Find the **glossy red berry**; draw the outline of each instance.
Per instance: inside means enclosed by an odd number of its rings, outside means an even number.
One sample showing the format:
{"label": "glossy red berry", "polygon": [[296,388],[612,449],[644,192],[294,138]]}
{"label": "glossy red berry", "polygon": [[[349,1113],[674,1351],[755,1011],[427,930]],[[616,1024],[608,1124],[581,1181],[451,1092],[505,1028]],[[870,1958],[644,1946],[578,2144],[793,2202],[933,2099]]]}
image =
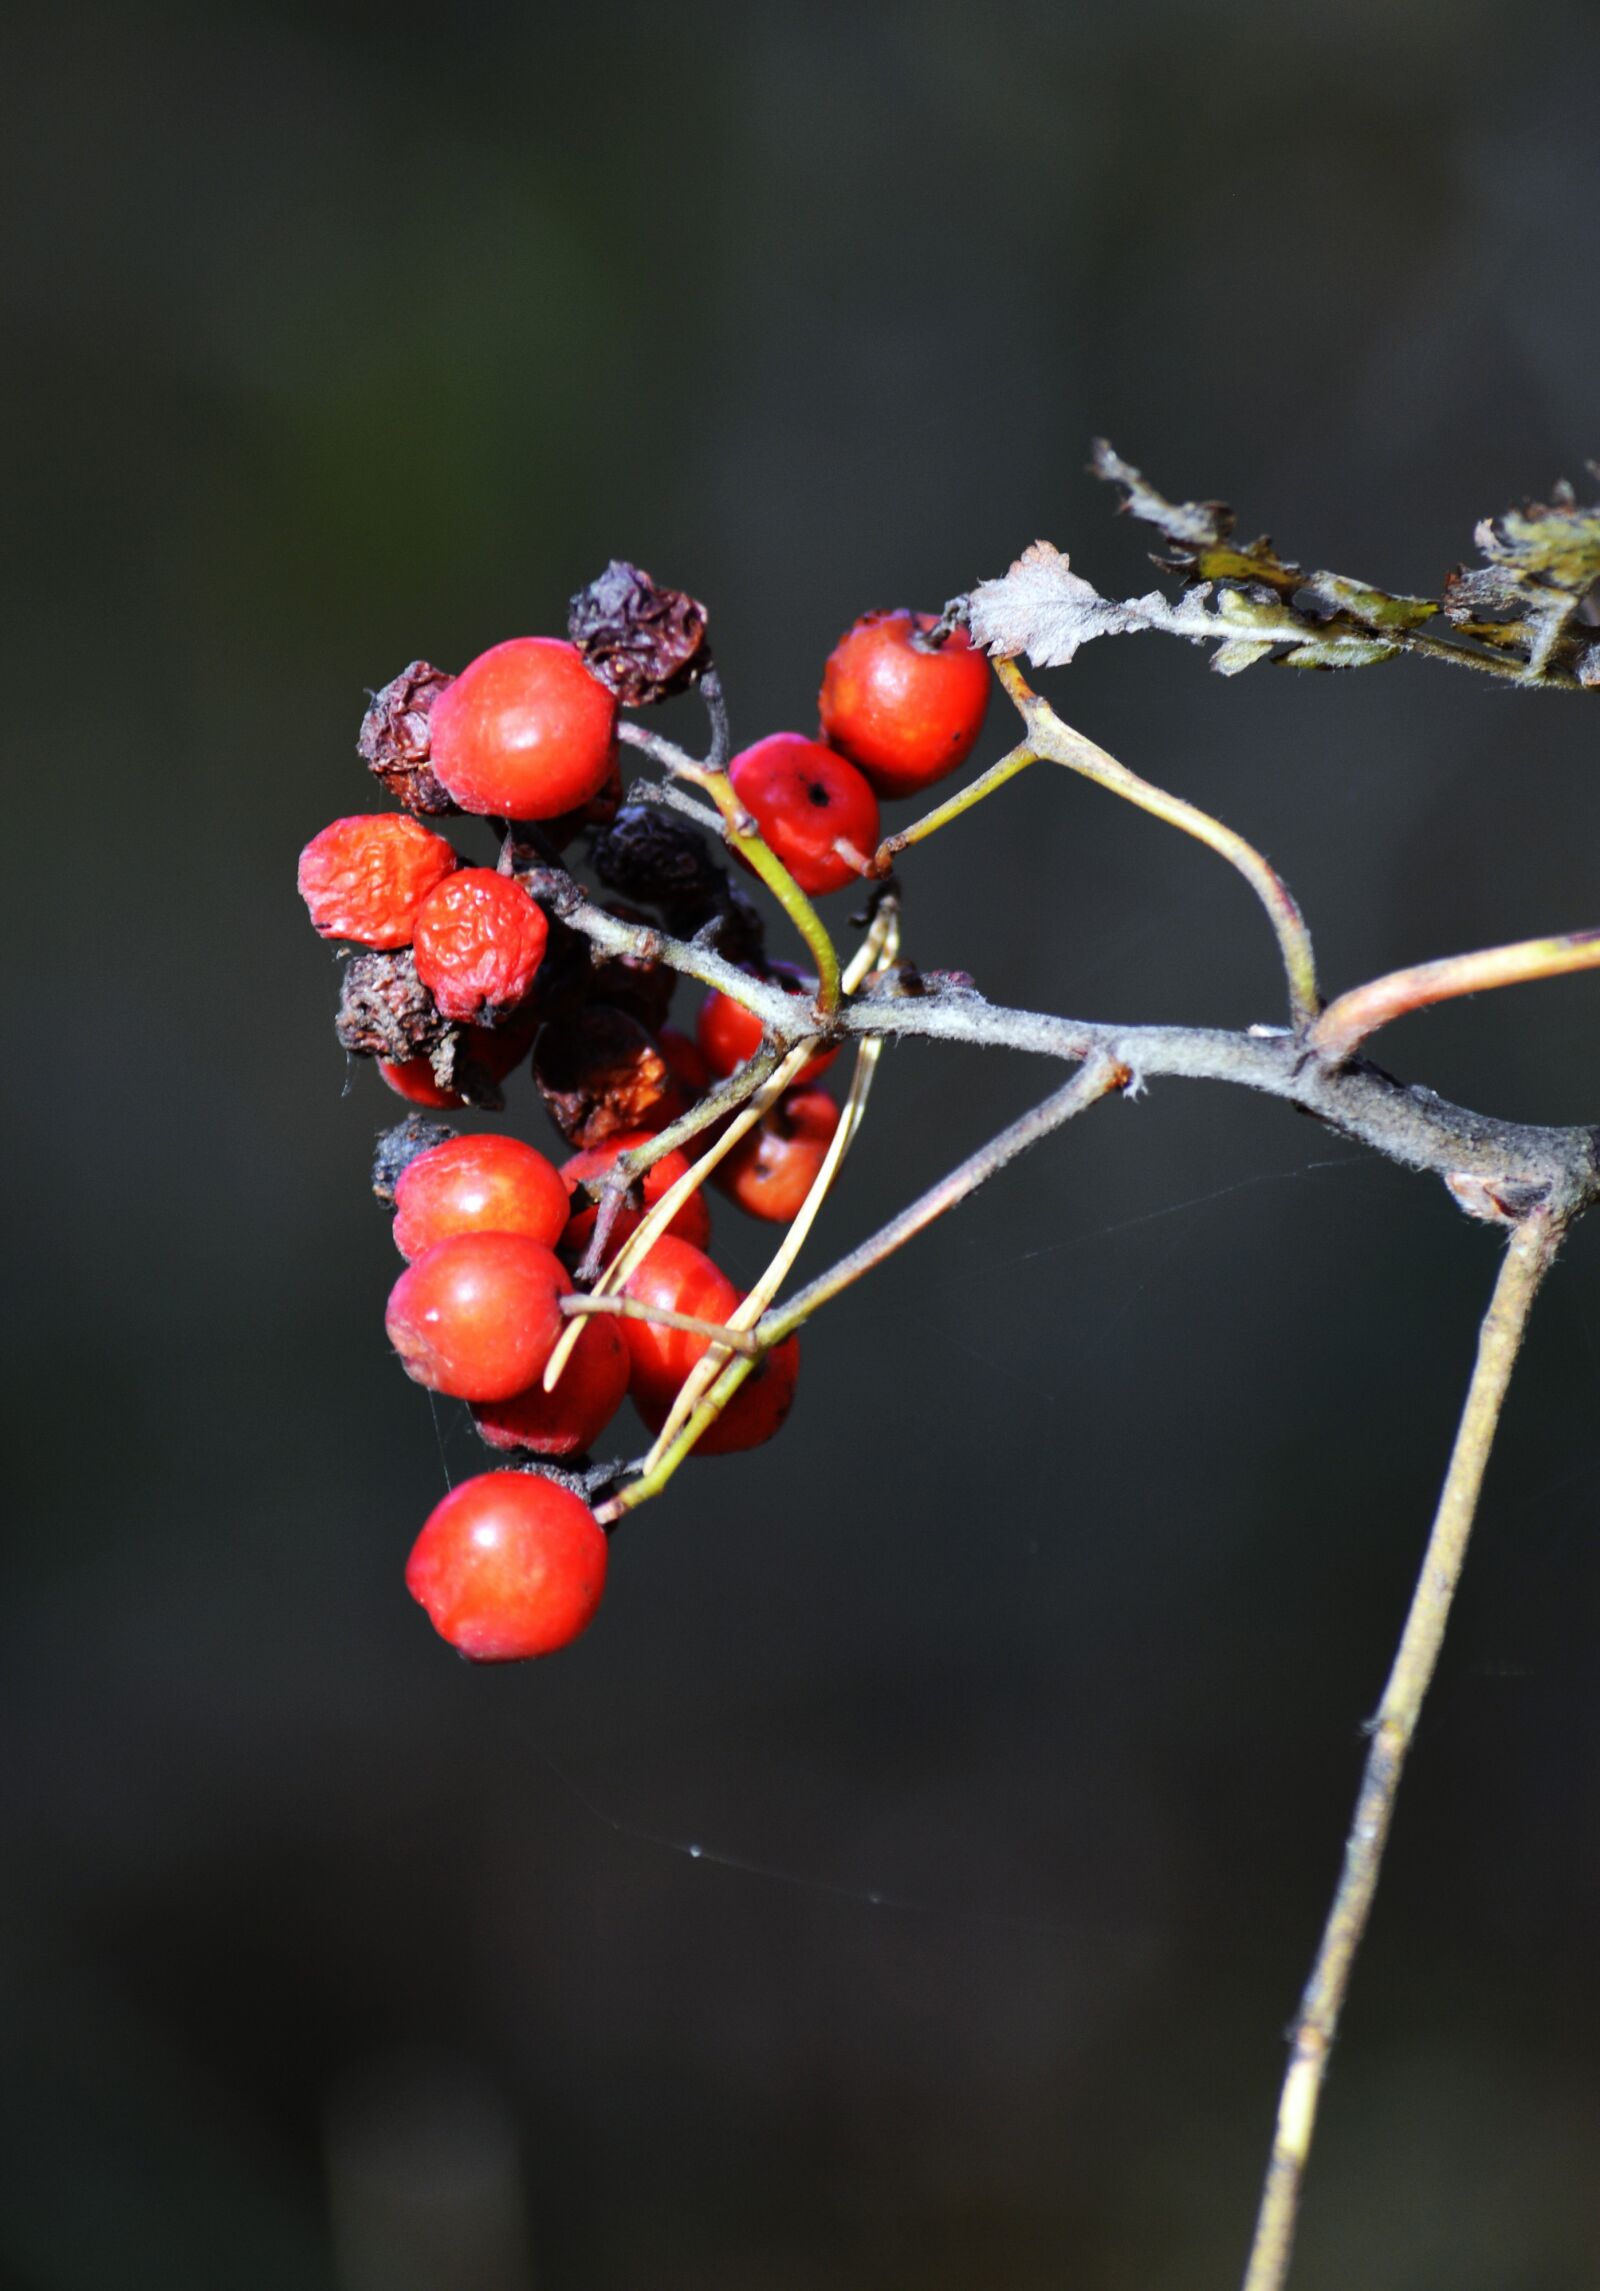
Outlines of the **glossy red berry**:
{"label": "glossy red berry", "polygon": [[[651,1131],[638,1130],[617,1134],[597,1147],[582,1150],[563,1163],[560,1172],[570,1195],[571,1212],[561,1244],[564,1253],[575,1260],[587,1251],[598,1215],[598,1204],[579,1194],[578,1188],[587,1181],[603,1177],[622,1154],[650,1141]],[[691,1166],[687,1154],[675,1148],[650,1166],[638,1186],[644,1207],[636,1209],[625,1203],[617,1212],[611,1227],[609,1254],[613,1254],[636,1229],[642,1217]],[[703,1249],[710,1237],[711,1223],[709,1208],[701,1191],[690,1195],[667,1228],[668,1233]]]}
{"label": "glossy red berry", "polygon": [[831,748],[795,733],[776,733],[758,742],[732,759],[728,777],[742,805],[754,817],[764,839],[808,895],[821,895],[858,882],[879,841],[878,799],[862,773]]}
{"label": "glossy red berry", "polygon": [[434,702],[430,720],[431,770],[463,810],[521,820],[549,820],[586,804],[605,787],[614,759],[617,701],[587,670],[573,645],[551,637],[525,637],[502,642],[476,658]]}
{"label": "glossy red berry", "polygon": [[[643,1302],[708,1321],[726,1323],[741,1301],[741,1293],[702,1251],[669,1237],[656,1244],[624,1285],[624,1293]],[[779,1428],[792,1404],[798,1372],[798,1339],[791,1337],[766,1356],[743,1384],[725,1412],[697,1443],[696,1454],[732,1453],[761,1444]],[[706,1350],[710,1340],[690,1332],[630,1319],[622,1323],[632,1360],[629,1390],[643,1421],[653,1432],[660,1429],[682,1384]]]}
{"label": "glossy red berry", "polygon": [[297,883],[318,934],[378,949],[395,949],[411,943],[416,915],[431,892],[458,867],[457,855],[450,844],[406,812],[351,816],[334,821],[309,842],[299,856]]}
{"label": "glossy red berry", "polygon": [[[762,1022],[752,1011],[732,997],[713,989],[708,993],[697,1016],[697,1042],[713,1076],[730,1076],[754,1054],[763,1039]],[[809,999],[816,991],[815,983],[789,964],[773,962],[764,974],[768,982]],[[831,1065],[839,1053],[836,1045],[820,1052],[802,1068],[795,1081],[798,1088],[814,1081]]]}
{"label": "glossy red berry", "polygon": [[390,1294],[386,1316],[386,1330],[409,1376],[430,1388],[469,1401],[500,1401],[526,1389],[542,1372],[565,1324],[559,1301],[571,1283],[553,1250],[518,1233],[466,1232],[438,1241],[402,1273]]}
{"label": "glossy red berry", "polygon": [[402,1173],[395,1187],[394,1240],[404,1258],[413,1262],[437,1242],[459,1232],[480,1231],[517,1233],[553,1248],[564,1231],[568,1213],[568,1190],[550,1161],[529,1144],[501,1133],[457,1136],[417,1156]]}
{"label": "glossy red berry", "polygon": [[[668,1235],[657,1242],[624,1283],[624,1293],[645,1304],[715,1323],[725,1323],[739,1302],[740,1291],[699,1247]],[[654,1404],[664,1414],[683,1382],[705,1350],[709,1340],[693,1333],[632,1318],[621,1323],[631,1356],[630,1390],[638,1405]]]}
{"label": "glossy red berry", "polygon": [[523,1001],[530,990],[546,947],[549,926],[543,911],[517,880],[485,868],[458,869],[423,901],[414,918],[416,972],[447,1019],[493,1022]]}
{"label": "glossy red berry", "polygon": [[839,1123],[840,1109],[824,1089],[791,1088],[729,1152],[713,1174],[720,1189],[749,1214],[768,1221],[789,1223],[798,1214],[822,1165]]}
{"label": "glossy red berry", "polygon": [[525,1391],[500,1402],[479,1404],[473,1412],[479,1433],[490,1446],[505,1451],[524,1451],[558,1459],[585,1454],[615,1415],[628,1391],[631,1359],[616,1317],[600,1313],[585,1316],[581,1331],[554,1391],[546,1393],[539,1378]]}
{"label": "glossy red berry", "polygon": [[550,1653],[574,1640],[592,1620],[605,1587],[608,1541],[589,1509],[570,1491],[533,1473],[496,1471],[462,1482],[430,1513],[405,1568],[407,1586],[443,1638],[469,1658],[482,1662],[518,1660]]}
{"label": "glossy red berry", "polygon": [[[763,1444],[778,1432],[791,1410],[797,1386],[799,1363],[799,1339],[792,1335],[765,1355],[738,1389],[719,1417],[700,1434],[693,1452],[697,1457],[743,1452]],[[667,1409],[636,1395],[636,1405],[647,1429],[654,1435],[666,1421]]]}
{"label": "glossy red berry", "polygon": [[935,649],[918,642],[935,624],[935,616],[898,610],[865,614],[840,640],[827,661],[818,705],[823,736],[864,773],[880,796],[891,798],[915,794],[957,768],[969,755],[981,731],[993,680],[986,655],[973,647],[965,631],[957,628]]}

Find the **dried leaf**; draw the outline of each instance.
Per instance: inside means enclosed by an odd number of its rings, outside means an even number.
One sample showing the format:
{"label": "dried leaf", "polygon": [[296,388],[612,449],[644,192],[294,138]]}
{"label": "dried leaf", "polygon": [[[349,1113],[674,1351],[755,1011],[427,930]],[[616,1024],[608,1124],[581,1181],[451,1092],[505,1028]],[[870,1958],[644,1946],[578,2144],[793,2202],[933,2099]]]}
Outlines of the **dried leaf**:
{"label": "dried leaf", "polygon": [[1160,626],[1170,607],[1160,594],[1116,604],[1101,597],[1091,584],[1071,571],[1068,557],[1045,540],[1030,545],[1002,578],[978,585],[968,600],[972,641],[1000,659],[1023,654],[1038,668],[1069,664],[1082,644],[1101,636]]}

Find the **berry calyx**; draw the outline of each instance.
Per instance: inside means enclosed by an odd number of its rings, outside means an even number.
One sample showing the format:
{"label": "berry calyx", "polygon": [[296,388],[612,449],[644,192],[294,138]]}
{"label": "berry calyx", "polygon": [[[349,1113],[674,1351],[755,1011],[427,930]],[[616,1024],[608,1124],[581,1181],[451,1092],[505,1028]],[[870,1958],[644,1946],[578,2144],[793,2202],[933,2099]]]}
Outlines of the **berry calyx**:
{"label": "berry calyx", "polygon": [[[696,1022],[697,1043],[713,1076],[729,1077],[753,1055],[763,1040],[762,1021],[752,1010],[732,997],[712,988],[702,1003]],[[815,983],[789,964],[779,962],[768,965],[763,975],[767,982],[781,986],[789,993],[810,998],[816,993]],[[816,1081],[838,1056],[837,1044],[821,1051],[801,1069],[794,1086],[801,1087]]]}
{"label": "berry calyx", "polygon": [[743,806],[755,819],[764,839],[806,894],[819,896],[858,882],[879,841],[878,799],[863,774],[833,749],[795,733],[773,733],[733,758],[728,779]]}
{"label": "berry calyx", "polygon": [[394,1239],[403,1257],[413,1262],[438,1241],[463,1232],[492,1231],[521,1234],[553,1249],[568,1222],[568,1191],[550,1161],[529,1144],[501,1133],[454,1137],[417,1156],[404,1170],[395,1187]]}
{"label": "berry calyx", "polygon": [[[604,1177],[623,1154],[651,1141],[651,1131],[635,1130],[617,1134],[600,1145],[580,1151],[561,1164],[560,1175],[569,1191],[570,1215],[561,1243],[563,1253],[575,1261],[587,1252],[599,1213],[599,1205],[579,1191],[588,1181]],[[615,1214],[610,1230],[608,1254],[614,1254],[636,1229],[643,1216],[692,1165],[683,1150],[673,1149],[652,1164],[631,1192],[643,1201],[640,1208],[625,1200]],[[710,1237],[711,1216],[702,1191],[689,1196],[668,1227],[666,1232],[703,1250]]]}
{"label": "berry calyx", "polygon": [[587,670],[573,645],[551,637],[509,639],[475,658],[433,702],[429,725],[432,771],[447,792],[466,811],[528,821],[552,819],[588,803],[607,783],[615,752],[616,698]]}
{"label": "berry calyx", "polygon": [[297,884],[317,932],[325,938],[348,940],[375,949],[393,950],[410,942],[418,912],[432,891],[458,867],[457,855],[450,844],[405,812],[349,816],[332,822],[305,846],[298,861]]}
{"label": "berry calyx", "polygon": [[818,702],[823,736],[862,771],[882,798],[914,795],[956,769],[970,753],[981,731],[992,682],[987,656],[973,647],[966,631],[957,628],[937,648],[920,641],[935,624],[935,616],[901,609],[868,613],[854,623],[828,657]]}
{"label": "berry calyx", "polygon": [[799,1213],[820,1170],[840,1120],[840,1109],[826,1090],[792,1087],[728,1153],[713,1174],[718,1186],[748,1214],[767,1221],[788,1223]]}
{"label": "berry calyx", "polygon": [[549,939],[546,915],[518,881],[485,868],[458,869],[423,900],[415,915],[414,933],[417,974],[447,1018],[493,1024],[527,998]]}
{"label": "berry calyx", "polygon": [[433,1509],[413,1548],[406,1569],[406,1585],[442,1637],[470,1659],[482,1662],[519,1660],[551,1653],[579,1636],[596,1613],[604,1588],[608,1556],[607,1538],[588,1508],[570,1491],[533,1473],[496,1471],[462,1482]]}
{"label": "berry calyx", "polygon": [[519,1233],[463,1232],[438,1241],[401,1274],[389,1297],[385,1327],[408,1375],[433,1390],[474,1402],[502,1401],[527,1388],[540,1375],[565,1325],[559,1301],[570,1285],[564,1266],[550,1248]]}
{"label": "berry calyx", "polygon": [[539,1378],[528,1389],[504,1401],[478,1404],[473,1412],[479,1435],[492,1447],[504,1451],[533,1453],[557,1459],[585,1454],[618,1411],[628,1389],[631,1362],[617,1318],[597,1312],[584,1317],[582,1329],[554,1391],[546,1392]]}

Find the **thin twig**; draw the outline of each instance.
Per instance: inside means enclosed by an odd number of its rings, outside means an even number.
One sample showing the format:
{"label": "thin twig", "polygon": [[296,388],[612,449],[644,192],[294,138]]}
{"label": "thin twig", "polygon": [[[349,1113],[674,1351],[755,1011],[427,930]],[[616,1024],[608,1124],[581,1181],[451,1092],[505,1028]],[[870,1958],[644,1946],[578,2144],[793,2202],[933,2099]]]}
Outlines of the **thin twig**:
{"label": "thin twig", "polygon": [[705,1337],[734,1352],[757,1358],[763,1348],[749,1332],[725,1323],[715,1322],[626,1296],[611,1294],[587,1294],[574,1292],[560,1299],[563,1315],[580,1319],[598,1314],[629,1318]]}
{"label": "thin twig", "polygon": [[1327,1007],[1310,1032],[1309,1044],[1322,1058],[1340,1062],[1382,1027],[1411,1012],[1450,999],[1508,985],[1533,982],[1600,966],[1600,928],[1590,928],[1434,960],[1389,973],[1350,990]]}
{"label": "thin twig", "polygon": [[1341,1875],[1293,2032],[1290,2058],[1244,2291],[1280,2291],[1286,2280],[1320,2093],[1355,1957],[1368,1922],[1400,1781],[1443,1640],[1491,1447],[1534,1297],[1555,1255],[1569,1212],[1565,1206],[1540,1208],[1517,1226],[1511,1238],[1480,1333],[1476,1362],[1408,1618],[1376,1718]]}

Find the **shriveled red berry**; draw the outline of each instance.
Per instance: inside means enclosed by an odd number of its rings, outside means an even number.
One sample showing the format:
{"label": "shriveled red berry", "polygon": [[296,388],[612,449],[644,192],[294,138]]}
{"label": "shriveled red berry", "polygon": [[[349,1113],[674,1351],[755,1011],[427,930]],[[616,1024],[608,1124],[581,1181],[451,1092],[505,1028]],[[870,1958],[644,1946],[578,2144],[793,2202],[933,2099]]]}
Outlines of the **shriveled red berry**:
{"label": "shriveled red berry", "polygon": [[[731,1075],[753,1055],[763,1040],[762,1022],[756,1014],[732,997],[714,989],[708,992],[697,1016],[697,1042],[713,1075],[723,1077]],[[767,982],[781,986],[790,993],[810,998],[815,994],[815,982],[804,977],[795,967],[784,963],[770,963],[764,975]],[[837,1045],[821,1051],[803,1067],[796,1079],[796,1088],[813,1082],[831,1065],[838,1054]]]}
{"label": "shriveled red berry", "polygon": [[729,779],[742,805],[755,819],[764,839],[808,895],[821,895],[860,881],[863,864],[870,859],[879,841],[879,809],[873,789],[853,764],[824,744],[787,731],[771,735],[734,757],[729,767]]}
{"label": "shriveled red berry", "polygon": [[505,1451],[522,1451],[559,1459],[586,1453],[615,1415],[628,1391],[631,1358],[616,1317],[597,1313],[586,1316],[579,1336],[554,1391],[546,1393],[539,1378],[527,1390],[504,1401],[479,1404],[473,1412],[479,1434],[490,1446]]}
{"label": "shriveled red berry", "polygon": [[768,1221],[789,1223],[798,1214],[822,1165],[840,1121],[840,1109],[826,1090],[796,1087],[789,1090],[728,1153],[714,1172],[715,1181],[746,1213]]}
{"label": "shriveled red berry", "polygon": [[552,1163],[531,1145],[501,1133],[457,1136],[417,1156],[404,1170],[395,1188],[394,1240],[402,1255],[413,1262],[435,1243],[456,1233],[482,1231],[520,1233],[553,1249],[564,1230],[568,1213],[568,1191]]}
{"label": "shriveled red berry", "polygon": [[549,820],[586,804],[606,786],[614,756],[617,701],[588,671],[572,644],[549,637],[524,637],[497,644],[469,664],[433,703],[430,721],[431,768],[442,785],[464,810],[519,820]]}
{"label": "shriveled red berry", "polygon": [[415,917],[414,931],[417,972],[447,1018],[493,1023],[521,1003],[530,991],[548,940],[548,923],[542,910],[517,880],[482,867],[458,870],[423,901]]}
{"label": "shriveled red berry", "polygon": [[318,934],[379,949],[395,949],[411,942],[417,913],[432,891],[458,867],[457,855],[450,844],[406,812],[351,816],[334,821],[307,844],[299,856],[297,884]]}
{"label": "shriveled red berry", "polygon": [[[740,1291],[701,1249],[672,1235],[659,1239],[624,1283],[624,1293],[645,1304],[715,1323],[725,1323],[739,1302]],[[654,1405],[663,1416],[683,1382],[706,1349],[709,1340],[694,1333],[631,1318],[621,1323],[631,1356],[630,1392],[638,1405]]]}
{"label": "shriveled red berry", "polygon": [[496,1471],[463,1481],[434,1508],[414,1545],[406,1569],[406,1585],[445,1641],[478,1662],[519,1660],[550,1653],[574,1640],[593,1618],[605,1587],[608,1541],[589,1509],[570,1491],[533,1473]]}
{"label": "shriveled red berry", "polygon": [[918,641],[935,625],[935,616],[899,610],[866,613],[840,640],[827,660],[819,701],[820,725],[825,739],[860,768],[882,798],[907,797],[931,785],[966,761],[981,731],[993,679],[987,658],[958,627],[936,648]]}
{"label": "shriveled red berry", "polygon": [[[588,1249],[598,1215],[598,1205],[578,1191],[587,1181],[603,1177],[622,1154],[649,1142],[652,1132],[637,1129],[608,1138],[602,1145],[582,1150],[562,1163],[560,1173],[569,1190],[571,1213],[561,1245],[563,1252],[576,1261]],[[610,1230],[610,1255],[614,1253],[639,1225],[645,1209],[652,1207],[691,1166],[686,1153],[674,1148],[649,1167],[637,1188],[644,1206],[636,1208],[624,1204],[616,1214]],[[712,1220],[702,1191],[697,1191],[686,1200],[666,1231],[702,1249],[709,1240]]]}
{"label": "shriveled red berry", "polygon": [[553,1250],[519,1233],[465,1232],[438,1241],[403,1272],[390,1293],[385,1329],[409,1376],[430,1388],[468,1401],[499,1401],[523,1390],[541,1374],[565,1324],[559,1301],[571,1283]]}
{"label": "shriveled red berry", "polygon": [[[697,1456],[737,1453],[762,1445],[780,1429],[792,1407],[799,1375],[799,1337],[791,1336],[764,1355],[716,1420],[700,1434],[693,1452]],[[634,1394],[642,1421],[653,1435],[661,1430],[669,1410],[646,1395]]]}

